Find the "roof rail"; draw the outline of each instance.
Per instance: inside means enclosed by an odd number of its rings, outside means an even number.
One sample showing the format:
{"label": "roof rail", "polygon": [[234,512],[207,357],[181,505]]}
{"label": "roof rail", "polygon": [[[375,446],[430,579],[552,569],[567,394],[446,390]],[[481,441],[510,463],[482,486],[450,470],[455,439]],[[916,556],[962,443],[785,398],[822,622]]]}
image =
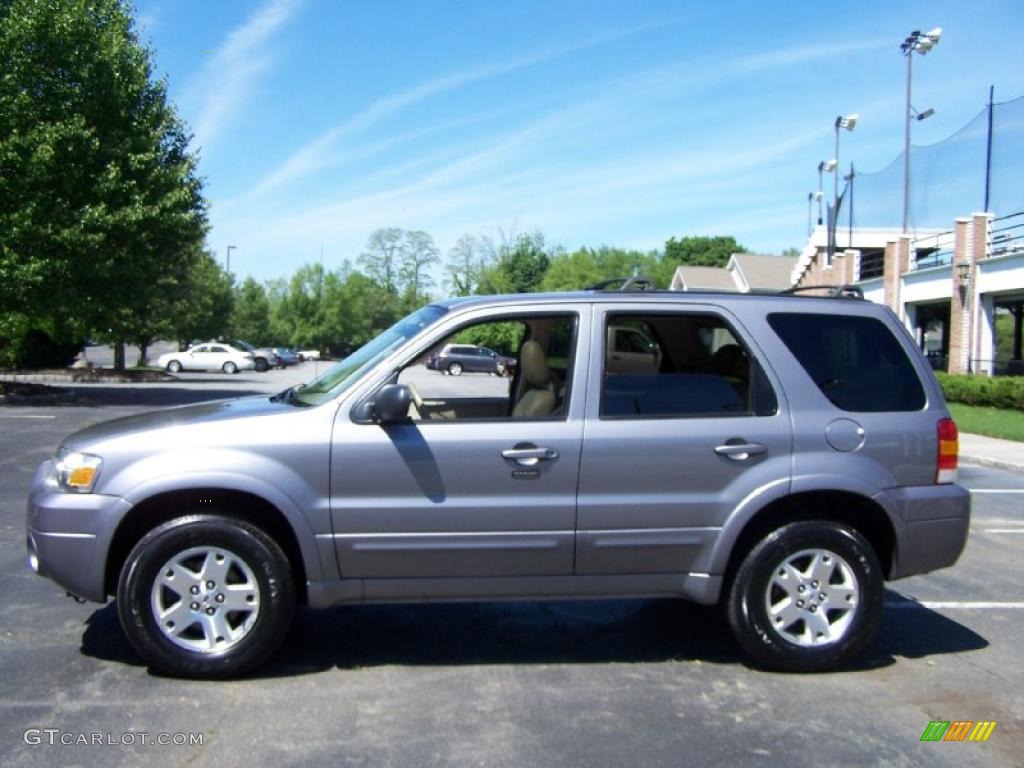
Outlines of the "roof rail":
{"label": "roof rail", "polygon": [[652,291],[657,289],[652,278],[641,276],[632,276],[630,277],[619,277],[607,279],[586,287],[584,290],[589,291],[605,291],[611,289],[619,291]]}
{"label": "roof rail", "polygon": [[826,296],[830,298],[864,299],[863,290],[858,286],[845,284],[843,285],[812,285],[793,287],[779,292],[782,294],[787,294],[794,295],[805,292],[814,291],[827,291]]}

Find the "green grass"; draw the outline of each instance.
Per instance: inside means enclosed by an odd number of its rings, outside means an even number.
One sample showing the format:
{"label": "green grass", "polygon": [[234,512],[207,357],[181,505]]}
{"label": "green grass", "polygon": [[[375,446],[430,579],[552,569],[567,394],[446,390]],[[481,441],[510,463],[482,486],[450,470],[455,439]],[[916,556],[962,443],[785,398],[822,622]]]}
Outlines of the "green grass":
{"label": "green grass", "polygon": [[957,424],[959,431],[1024,442],[1024,411],[1001,409],[991,407],[975,406],[949,402],[948,407]]}

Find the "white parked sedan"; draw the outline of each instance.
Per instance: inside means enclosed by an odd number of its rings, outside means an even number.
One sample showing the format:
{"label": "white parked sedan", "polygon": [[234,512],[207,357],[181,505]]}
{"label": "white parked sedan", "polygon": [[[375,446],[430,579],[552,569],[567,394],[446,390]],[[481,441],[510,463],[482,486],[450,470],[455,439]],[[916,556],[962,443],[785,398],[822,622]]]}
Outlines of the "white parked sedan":
{"label": "white parked sedan", "polygon": [[184,370],[221,370],[229,375],[242,370],[255,369],[255,360],[252,354],[224,343],[202,343],[194,346],[183,352],[173,352],[162,355],[158,360],[158,365],[173,374]]}

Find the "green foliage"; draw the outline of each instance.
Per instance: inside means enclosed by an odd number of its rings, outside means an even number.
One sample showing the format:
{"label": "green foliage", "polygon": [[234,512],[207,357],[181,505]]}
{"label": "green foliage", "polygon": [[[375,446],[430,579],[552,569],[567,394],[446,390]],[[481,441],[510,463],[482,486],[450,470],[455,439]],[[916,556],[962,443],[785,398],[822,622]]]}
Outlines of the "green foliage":
{"label": "green foliage", "polygon": [[517,355],[526,331],[526,326],[519,322],[492,322],[469,327],[461,331],[451,340],[455,343],[470,344],[486,347],[494,351],[507,356]]}
{"label": "green foliage", "polygon": [[151,53],[137,41],[127,5],[120,0],[7,0],[0,4],[0,307],[30,317],[37,326],[49,325],[65,340],[101,331],[113,341],[149,336],[155,326],[153,303],[171,282],[182,281],[206,232],[206,215],[194,157],[188,153],[185,129],[166,99],[166,84],[152,79]]}
{"label": "green foliage", "polygon": [[180,342],[213,338],[224,334],[229,325],[235,303],[233,279],[217,262],[215,255],[209,252],[199,252],[189,269],[174,283],[173,290],[169,288],[159,305],[166,307],[164,317],[165,321],[159,328],[159,337],[176,339]]}
{"label": "green foliage", "polygon": [[732,253],[744,252],[745,248],[730,236],[725,237],[721,236],[710,237],[702,236],[687,236],[677,240],[674,236],[665,243],[664,262],[672,264],[673,268],[680,265],[697,266],[725,267]]}
{"label": "green foliage", "polygon": [[233,309],[229,326],[232,337],[241,339],[258,346],[270,345],[273,341],[270,322],[270,304],[265,287],[250,276],[234,289]]}
{"label": "green foliage", "polygon": [[546,249],[544,235],[539,230],[505,239],[495,250],[495,255],[492,261],[481,270],[476,288],[477,292],[483,294],[529,293],[538,291],[552,259]]}
{"label": "green foliage", "polygon": [[[659,261],[657,254],[617,248],[605,246],[595,249],[582,248],[571,253],[557,253],[553,257],[541,285],[541,291],[574,291],[583,289],[602,280],[620,277],[627,277],[636,274],[654,278],[658,271]],[[658,287],[668,287],[666,282]]]}
{"label": "green foliage", "polygon": [[1014,336],[1014,318],[1010,313],[998,312],[995,318],[996,359],[1000,361],[1006,361],[1014,358],[1014,351],[1013,346]]}
{"label": "green foliage", "polygon": [[23,315],[6,314],[0,317],[0,369],[15,369],[62,368],[71,364],[82,346],[81,340],[61,341],[63,334],[55,332],[52,327],[46,328],[37,326],[32,319]]}
{"label": "green foliage", "polygon": [[976,375],[957,375],[937,372],[937,377],[942,388],[945,399],[950,402],[979,406],[988,406],[1004,409],[1024,410],[1024,377],[1011,377],[1007,376],[991,377]]}
{"label": "green foliage", "polygon": [[960,403],[950,403],[949,409],[961,433],[979,434],[1009,440],[1024,441],[1024,412],[1020,411],[968,405]]}

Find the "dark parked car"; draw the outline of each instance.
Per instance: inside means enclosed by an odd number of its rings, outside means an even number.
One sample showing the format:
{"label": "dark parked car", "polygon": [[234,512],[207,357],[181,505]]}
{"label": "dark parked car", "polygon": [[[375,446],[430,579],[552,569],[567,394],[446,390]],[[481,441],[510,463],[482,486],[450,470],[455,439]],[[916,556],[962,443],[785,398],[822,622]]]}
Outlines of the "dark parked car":
{"label": "dark parked car", "polygon": [[439,354],[429,356],[425,367],[458,377],[464,372],[480,372],[495,375],[505,375],[515,369],[515,360],[501,355],[488,348],[469,344],[447,344]]}
{"label": "dark parked car", "polygon": [[297,364],[303,361],[301,357],[293,350],[289,348],[273,348],[272,351],[279,360],[281,367],[285,367]]}

